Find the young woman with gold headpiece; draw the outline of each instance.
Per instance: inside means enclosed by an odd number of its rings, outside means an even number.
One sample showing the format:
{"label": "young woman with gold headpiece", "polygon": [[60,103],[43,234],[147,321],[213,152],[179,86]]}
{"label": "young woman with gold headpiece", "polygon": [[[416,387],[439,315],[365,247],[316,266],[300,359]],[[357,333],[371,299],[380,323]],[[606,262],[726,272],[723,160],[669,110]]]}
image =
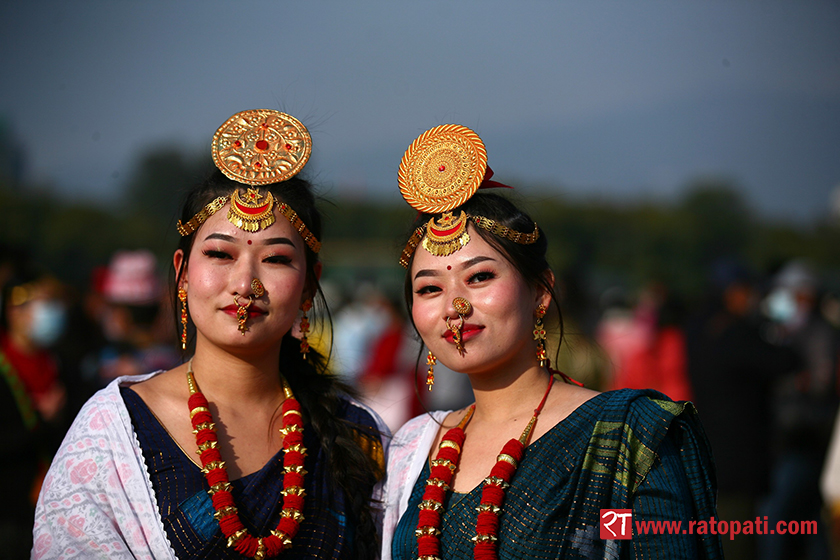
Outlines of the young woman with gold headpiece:
{"label": "young woman with gold headpiece", "polygon": [[213,158],[219,170],[187,195],[177,229],[182,239],[173,257],[183,349],[195,349],[188,362],[172,370],[116,380],[90,400],[78,416],[48,474],[37,507],[33,557],[248,558],[375,558],[379,551],[376,501],[384,468],[381,421],[374,414],[345,395],[345,388],[325,371],[325,359],[308,345],[309,321],[313,301],[325,307],[319,285],[321,220],[310,185],[296,175],[310,158],[311,137],[299,120],[278,111],[254,110],[237,113],[220,127],[213,139]]}
{"label": "young woman with gold headpiece", "polygon": [[[636,522],[664,520],[708,522],[715,514],[715,482],[709,447],[692,405],[649,391],[593,392],[552,369],[544,347],[550,324],[563,328],[553,288],[554,276],[546,260],[547,239],[542,229],[504,197],[477,189],[492,185],[484,145],[474,132],[459,125],[445,125],[428,130],[409,147],[400,166],[399,181],[403,197],[420,212],[400,262],[407,268],[406,297],[414,324],[428,350],[428,384],[432,388],[437,360],[470,378],[476,402],[466,410],[435,412],[411,420],[395,434],[389,453],[382,559],[399,560],[553,558],[720,558],[720,543],[716,535],[643,535],[635,532]],[[611,540],[602,526],[621,534],[621,526],[630,527],[626,513],[632,512],[633,540]]]}

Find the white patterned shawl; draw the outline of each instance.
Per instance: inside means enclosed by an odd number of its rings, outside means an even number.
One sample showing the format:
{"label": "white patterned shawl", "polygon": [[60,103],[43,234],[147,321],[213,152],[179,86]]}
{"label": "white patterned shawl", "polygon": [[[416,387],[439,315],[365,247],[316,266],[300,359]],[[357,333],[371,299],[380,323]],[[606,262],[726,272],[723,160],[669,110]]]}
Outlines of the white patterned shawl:
{"label": "white patterned shawl", "polygon": [[158,508],[140,447],[134,433],[130,417],[119,391],[119,385],[137,383],[153,376],[157,373],[117,378],[105,388],[99,391],[84,405],[65,437],[45,478],[37,504],[32,559],[108,558],[175,559],[175,555],[168,541],[158,513]]}
{"label": "white patterned shawl", "polygon": [[[177,559],[163,528],[150,478],[128,411],[120,394],[119,387],[145,381],[161,372],[151,374],[119,377],[98,392],[85,404],[74,421],[59,449],[44,480],[36,510],[32,559],[100,558],[105,559]],[[370,413],[382,435],[383,451],[386,461],[389,450],[390,432],[379,416],[365,405],[350,399],[351,403]],[[384,485],[380,481],[374,489],[372,501],[381,499]]]}
{"label": "white patterned shawl", "polygon": [[450,411],[435,411],[414,418],[401,427],[393,437],[388,452],[387,478],[385,488],[385,512],[384,516],[381,560],[391,560],[391,549],[393,536],[398,523],[406,509],[413,487],[423,468],[440,426],[439,422],[443,421]]}

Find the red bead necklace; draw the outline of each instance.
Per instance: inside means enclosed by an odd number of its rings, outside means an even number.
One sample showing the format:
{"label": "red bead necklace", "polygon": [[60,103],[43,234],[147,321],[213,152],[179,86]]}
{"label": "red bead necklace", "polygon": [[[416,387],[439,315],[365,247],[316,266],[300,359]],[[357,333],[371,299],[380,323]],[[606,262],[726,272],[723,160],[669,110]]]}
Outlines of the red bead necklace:
{"label": "red bead necklace", "polygon": [[[445,434],[439,446],[438,454],[432,462],[430,474],[420,506],[418,526],[415,532],[418,543],[418,560],[440,560],[440,540],[445,492],[449,489],[460,459],[461,448],[465,439],[464,429],[474,413],[476,405],[472,405],[460,423]],[[512,439],[503,447],[489,476],[484,480],[476,525],[476,536],[472,539],[474,543],[474,557],[478,560],[496,560],[500,513],[510,481],[524,455],[524,451],[533,428],[550,392],[554,379],[552,375],[545,393],[534,414],[519,439]]]}
{"label": "red bead necklace", "polygon": [[304,493],[304,461],[306,449],[303,445],[303,426],[300,406],[284,378],[283,385],[285,400],[282,406],[283,418],[283,446],[284,452],[283,507],[277,528],[266,537],[253,537],[241,522],[233,498],[225,465],[217,448],[218,440],[208,402],[197,386],[190,361],[187,375],[190,397],[188,402],[191,420],[202,465],[202,470],[210,487],[208,492],[211,496],[217,520],[224,535],[228,539],[227,546],[235,548],[239,553],[258,560],[275,557],[289,548],[303,518]]}

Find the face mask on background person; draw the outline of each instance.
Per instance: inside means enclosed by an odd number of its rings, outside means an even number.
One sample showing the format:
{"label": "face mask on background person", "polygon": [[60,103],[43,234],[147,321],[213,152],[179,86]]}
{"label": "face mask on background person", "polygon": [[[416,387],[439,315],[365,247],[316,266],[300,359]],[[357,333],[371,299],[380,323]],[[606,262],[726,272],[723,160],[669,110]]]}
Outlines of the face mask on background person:
{"label": "face mask on background person", "polygon": [[784,324],[792,320],[796,312],[796,305],[792,294],[789,290],[783,289],[776,289],[767,296],[766,303],[766,311],[768,316],[775,321]]}
{"label": "face mask on background person", "polygon": [[66,320],[66,312],[62,304],[54,300],[36,300],[31,303],[31,321],[28,334],[33,344],[41,348],[45,348],[55,343],[64,331]]}

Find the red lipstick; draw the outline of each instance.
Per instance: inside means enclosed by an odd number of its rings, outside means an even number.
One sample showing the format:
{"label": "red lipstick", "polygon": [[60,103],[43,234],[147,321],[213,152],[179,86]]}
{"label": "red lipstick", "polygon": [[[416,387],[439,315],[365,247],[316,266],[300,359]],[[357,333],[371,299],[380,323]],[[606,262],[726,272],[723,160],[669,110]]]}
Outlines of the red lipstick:
{"label": "red lipstick", "polygon": [[[248,317],[254,317],[268,314],[266,311],[256,306],[253,305],[248,308]],[[222,311],[226,313],[235,317],[237,316],[238,307],[234,305],[230,305],[223,308],[222,307]]]}

